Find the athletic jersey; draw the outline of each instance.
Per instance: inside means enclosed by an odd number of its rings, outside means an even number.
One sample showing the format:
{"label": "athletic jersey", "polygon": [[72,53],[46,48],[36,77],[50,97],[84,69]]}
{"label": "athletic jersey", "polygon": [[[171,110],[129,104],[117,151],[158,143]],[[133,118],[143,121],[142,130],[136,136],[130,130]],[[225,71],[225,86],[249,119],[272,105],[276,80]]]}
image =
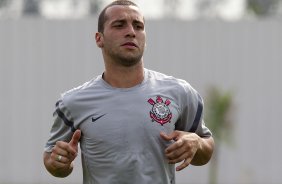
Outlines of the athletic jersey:
{"label": "athletic jersey", "polygon": [[164,154],[165,150],[173,141],[165,141],[160,136],[160,132],[170,133],[177,130],[197,133],[201,137],[208,137],[212,135],[209,129],[205,126],[202,118],[203,108],[203,102],[199,94],[185,81],[153,71],[145,69],[145,76],[142,83],[131,88],[114,88],[104,81],[101,75],[79,87],[65,93],[56,104],[56,109],[54,113],[54,123],[51,130],[51,135],[45,147],[45,152],[50,152],[57,141],[61,140],[69,142],[75,130],[80,129],[82,133],[80,143],[83,171],[83,184],[89,184],[175,184],[175,165],[169,164]]}

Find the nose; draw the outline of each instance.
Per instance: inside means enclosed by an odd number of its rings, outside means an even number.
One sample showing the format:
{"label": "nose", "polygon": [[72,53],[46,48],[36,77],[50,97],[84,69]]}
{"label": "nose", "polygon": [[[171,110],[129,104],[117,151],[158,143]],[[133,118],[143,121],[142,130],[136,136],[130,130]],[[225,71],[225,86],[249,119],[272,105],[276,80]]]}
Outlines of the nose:
{"label": "nose", "polygon": [[136,35],[135,30],[133,25],[128,25],[127,29],[126,30],[126,37],[135,37]]}

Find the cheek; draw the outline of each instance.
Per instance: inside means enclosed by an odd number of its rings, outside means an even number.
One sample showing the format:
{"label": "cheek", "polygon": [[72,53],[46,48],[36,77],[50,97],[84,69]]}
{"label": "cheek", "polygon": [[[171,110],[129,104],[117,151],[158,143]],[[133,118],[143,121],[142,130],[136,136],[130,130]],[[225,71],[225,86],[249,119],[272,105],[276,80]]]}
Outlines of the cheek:
{"label": "cheek", "polygon": [[142,35],[141,37],[140,35],[140,43],[143,44],[141,45],[145,47],[146,45],[146,35]]}
{"label": "cheek", "polygon": [[104,45],[108,45],[106,44],[111,45],[116,45],[114,44],[118,42],[118,37],[117,36],[112,34],[113,35],[109,35],[105,36],[103,41]]}
{"label": "cheek", "polygon": [[116,45],[115,40],[111,40],[108,38],[104,40],[103,45],[103,46],[108,48],[109,49],[110,48],[111,49],[115,47]]}
{"label": "cheek", "polygon": [[147,47],[146,46],[146,39],[144,37],[141,42],[142,49],[143,48]]}

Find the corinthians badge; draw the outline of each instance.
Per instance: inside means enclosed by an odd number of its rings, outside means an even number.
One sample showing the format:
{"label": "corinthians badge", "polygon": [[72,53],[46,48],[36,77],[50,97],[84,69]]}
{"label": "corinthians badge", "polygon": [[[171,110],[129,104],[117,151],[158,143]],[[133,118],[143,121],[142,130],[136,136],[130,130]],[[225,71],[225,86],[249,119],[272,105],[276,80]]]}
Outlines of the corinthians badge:
{"label": "corinthians badge", "polygon": [[153,122],[155,121],[160,124],[163,125],[169,122],[170,122],[171,118],[172,118],[172,114],[169,108],[170,102],[171,104],[170,100],[166,99],[166,100],[164,103],[162,97],[158,96],[156,98],[156,103],[151,97],[148,101],[152,106],[152,108],[150,112],[150,117],[151,117]]}

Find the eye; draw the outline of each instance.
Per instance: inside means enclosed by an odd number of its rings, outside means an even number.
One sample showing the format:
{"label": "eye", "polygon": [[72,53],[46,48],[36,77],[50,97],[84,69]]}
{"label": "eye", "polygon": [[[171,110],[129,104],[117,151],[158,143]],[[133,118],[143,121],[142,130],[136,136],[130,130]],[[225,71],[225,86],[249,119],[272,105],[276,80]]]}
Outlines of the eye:
{"label": "eye", "polygon": [[112,27],[116,28],[120,28],[124,27],[125,24],[124,21],[116,21],[112,23]]}
{"label": "eye", "polygon": [[141,24],[135,24],[135,28],[138,30],[143,30],[144,28],[145,27]]}
{"label": "eye", "polygon": [[113,27],[119,28],[123,27],[123,24],[117,24],[113,25]]}

